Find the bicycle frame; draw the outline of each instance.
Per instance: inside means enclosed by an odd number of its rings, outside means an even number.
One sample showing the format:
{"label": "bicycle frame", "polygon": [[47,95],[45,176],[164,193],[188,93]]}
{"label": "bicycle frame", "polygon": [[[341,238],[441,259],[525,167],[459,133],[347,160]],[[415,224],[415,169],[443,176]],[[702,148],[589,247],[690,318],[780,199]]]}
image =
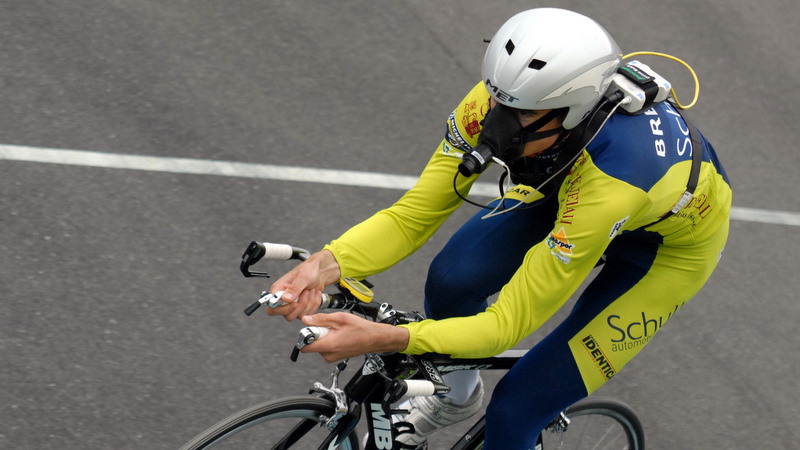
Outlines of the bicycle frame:
{"label": "bicycle frame", "polygon": [[[401,400],[404,394],[404,384],[414,376],[420,377],[445,391],[448,389],[442,380],[441,374],[461,370],[508,370],[525,354],[526,350],[510,350],[494,357],[467,359],[455,359],[445,355],[433,354],[418,356],[397,354],[379,355],[367,355],[364,363],[342,390],[337,388],[339,374],[344,370],[346,363],[339,363],[331,376],[332,382],[330,388],[315,382],[314,391],[334,401],[337,406],[337,415],[328,419],[328,427],[332,428],[332,432],[319,448],[324,449],[337,444],[355,428],[361,420],[362,412],[367,420],[368,435],[365,450],[393,449],[393,442],[400,433],[414,432],[401,426],[392,425],[391,415],[405,413],[408,411],[394,409],[391,405]],[[482,417],[476,426],[482,430]],[[453,447],[466,449],[471,447]]]}
{"label": "bicycle frame", "polygon": [[[445,394],[451,389],[444,382],[441,374],[464,370],[509,370],[526,354],[528,350],[509,350],[493,357],[461,359],[439,354],[409,355],[399,353],[367,354],[364,362],[343,388],[339,387],[339,377],[350,361],[344,361],[335,366],[329,387],[317,382],[310,392],[333,403],[332,417],[319,415],[301,420],[272,448],[289,448],[319,424],[330,431],[317,449],[325,450],[336,447],[350,437],[361,420],[362,412],[367,420],[366,450],[393,450],[404,446],[395,439],[406,433],[414,433],[413,426],[406,423],[393,423],[392,415],[409,413],[392,407],[406,397]],[[338,285],[340,294],[323,294],[321,309],[335,309],[353,312],[375,321],[395,325],[419,321],[424,319],[419,313],[396,310],[388,303],[373,302],[370,283],[344,278]],[[544,430],[558,434],[566,432],[571,419],[567,415],[597,414],[609,416],[624,424],[624,430],[634,449],[643,447],[643,436],[640,423],[628,406],[615,401],[605,400],[590,404],[574,405],[555,417]],[[309,254],[306,250],[284,244],[257,243],[253,241],[244,253],[240,269],[246,277],[269,277],[265,272],[252,272],[249,268],[261,258],[305,260]],[[451,448],[455,450],[476,450],[483,447],[484,417],[480,417],[473,427]],[[302,347],[324,336],[327,330],[316,327],[304,327],[289,359],[295,361]],[[281,293],[262,292],[260,299],[245,309],[245,314],[250,315],[263,304],[273,307],[281,305]],[[540,432],[536,448],[541,448],[543,433]]]}
{"label": "bicycle frame", "polygon": [[[509,370],[528,350],[510,350],[495,356],[486,358],[456,359],[441,354],[407,355],[397,353],[382,355],[368,354],[360,369],[343,388],[339,388],[339,376],[347,365],[346,361],[337,365],[331,376],[331,387],[316,382],[312,391],[333,401],[336,405],[334,417],[327,418],[326,426],[333,431],[318,448],[325,449],[338,444],[360,423],[362,410],[368,419],[367,423],[368,431],[365,450],[385,450],[394,448],[395,439],[399,434],[413,432],[413,430],[394,426],[391,419],[392,415],[407,412],[391,408],[404,396],[440,394],[448,392],[449,388],[442,379],[442,374],[460,370]],[[422,320],[422,316],[415,312],[396,311],[387,303],[364,303],[365,298],[371,299],[370,285],[347,280],[339,285],[340,294],[325,295],[322,306],[332,309],[350,310],[379,321],[396,324]],[[253,241],[243,253],[240,269],[244,277],[268,277],[268,273],[251,271],[250,267],[262,258],[305,261],[309,254],[308,250],[283,244],[261,243]],[[259,300],[246,309],[245,313],[249,315],[262,305],[277,306],[280,296],[265,291]],[[305,420],[280,441],[284,444],[291,444],[314,424]],[[408,380],[420,374],[430,390],[423,393],[409,392]],[[301,347],[313,341],[306,330],[292,351],[291,360],[296,360]],[[477,424],[482,426],[483,417]]]}

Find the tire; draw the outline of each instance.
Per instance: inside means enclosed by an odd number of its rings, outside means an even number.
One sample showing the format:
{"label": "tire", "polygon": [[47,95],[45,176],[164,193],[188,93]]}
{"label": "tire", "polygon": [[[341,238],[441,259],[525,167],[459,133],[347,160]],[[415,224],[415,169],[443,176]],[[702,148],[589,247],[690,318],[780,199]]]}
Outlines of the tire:
{"label": "tire", "polygon": [[[568,408],[565,413],[571,423],[564,429],[552,425],[547,427],[540,435],[543,450],[562,449],[566,450],[599,449],[609,450],[613,449],[644,450],[644,433],[641,423],[631,408],[624,403],[613,399],[595,398],[587,398]],[[485,420],[481,418],[459,441],[452,450],[478,450],[483,448]]]}
{"label": "tire", "polygon": [[585,448],[643,450],[645,445],[644,432],[640,421],[631,408],[624,403],[614,399],[594,398],[590,397],[579,402],[567,409],[565,413],[570,422],[565,431],[555,430],[550,427],[542,432],[543,448],[547,450],[556,449],[578,449]]}
{"label": "tire", "polygon": [[[333,414],[334,404],[330,400],[308,396],[296,396],[266,402],[243,410],[232,415],[201,433],[180,449],[183,450],[196,450],[210,448],[221,449],[248,449],[252,448],[295,449],[317,448],[330,434],[330,430],[321,426],[324,421]],[[359,450],[355,433],[351,433],[336,450]],[[279,444],[281,440],[288,437],[293,429],[298,430],[295,442]]]}

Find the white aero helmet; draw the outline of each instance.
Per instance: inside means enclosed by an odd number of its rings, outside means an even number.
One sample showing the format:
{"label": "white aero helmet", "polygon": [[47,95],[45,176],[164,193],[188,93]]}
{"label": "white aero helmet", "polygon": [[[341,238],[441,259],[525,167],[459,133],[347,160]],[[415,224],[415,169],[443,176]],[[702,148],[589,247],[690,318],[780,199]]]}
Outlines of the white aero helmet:
{"label": "white aero helmet", "polygon": [[578,125],[597,104],[606,90],[621,61],[621,50],[606,30],[593,20],[578,13],[556,8],[538,8],[522,12],[512,17],[499,29],[490,42],[482,63],[482,76],[488,90],[497,102],[513,108],[531,110],[569,108],[562,125],[564,129],[571,129]]}

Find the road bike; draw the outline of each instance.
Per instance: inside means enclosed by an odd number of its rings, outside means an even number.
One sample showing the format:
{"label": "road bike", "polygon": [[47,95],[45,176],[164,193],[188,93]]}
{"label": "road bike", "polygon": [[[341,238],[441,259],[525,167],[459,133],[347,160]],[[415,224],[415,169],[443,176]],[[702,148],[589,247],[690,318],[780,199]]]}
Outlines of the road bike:
{"label": "road bike", "polygon": [[[368,354],[347,383],[342,388],[339,378],[350,364],[349,360],[337,363],[326,383],[316,382],[308,394],[271,400],[237,412],[202,432],[181,448],[181,450],[220,449],[284,449],[359,450],[362,442],[366,450],[391,450],[407,448],[395,440],[402,433],[413,433],[413,425],[392,421],[393,415],[408,413],[395,405],[410,396],[444,394],[450,389],[443,381],[442,374],[460,370],[509,370],[528,350],[510,350],[493,357],[465,359],[456,359],[441,354],[407,355],[399,353]],[[561,449],[644,449],[644,433],[641,423],[630,406],[616,399],[587,397],[561,412],[540,434],[534,448],[538,450]],[[379,322],[396,325],[423,320],[423,316],[415,311],[404,311],[393,308],[389,303],[374,301],[373,286],[366,281],[344,279],[339,281],[337,293],[322,295],[322,309],[348,311]],[[243,254],[240,269],[246,277],[268,277],[268,273],[251,271],[250,267],[261,259],[304,260],[311,254],[306,250],[286,244],[262,243],[253,241]],[[452,446],[453,450],[483,449],[484,419],[483,416]],[[302,328],[289,359],[295,362],[302,347],[324,337],[327,330],[319,327]],[[281,292],[265,292],[244,311],[248,316],[262,305],[273,307],[281,304]],[[356,427],[363,419],[366,423],[367,433],[359,437]]]}

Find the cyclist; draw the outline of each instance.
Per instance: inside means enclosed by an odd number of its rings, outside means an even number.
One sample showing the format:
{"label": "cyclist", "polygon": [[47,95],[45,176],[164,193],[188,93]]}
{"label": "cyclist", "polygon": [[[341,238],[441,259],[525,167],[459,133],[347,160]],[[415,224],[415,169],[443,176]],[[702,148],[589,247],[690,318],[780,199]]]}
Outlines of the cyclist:
{"label": "cyclist", "polygon": [[[395,204],[355,226],[274,283],[271,292],[285,291],[283,299],[291,303],[268,312],[292,320],[301,318],[305,324],[330,327],[329,335],[302,350],[320,353],[330,362],[368,352],[397,351],[413,354],[434,352],[461,357],[487,357],[512,347],[547,321],[592,273],[601,258],[605,262],[577,300],[569,316],[535,346],[498,384],[487,407],[486,449],[531,449],[540,430],[561,410],[598,389],[632,359],[675,312],[701,288],[715,269],[727,238],[732,194],[728,179],[710,143],[690,127],[681,110],[668,101],[657,102],[636,115],[612,110],[603,126],[589,125],[605,103],[604,94],[622,61],[619,46],[600,25],[583,15],[559,9],[541,8],[522,12],[509,19],[490,41],[482,66],[482,81],[472,89],[449,117],[446,134],[415,185]],[[462,156],[492,143],[492,155],[507,164],[517,186],[489,205],[493,212],[481,211],[461,227],[432,262],[425,287],[426,321],[399,327],[373,323],[347,313],[317,314],[320,291],[343,276],[363,278],[385,270],[419,248],[463,201],[456,191],[467,192],[478,176],[456,176]],[[399,419],[414,424],[415,433],[400,434],[398,441],[423,448],[430,432],[473,415],[480,407],[483,390],[478,372],[456,372],[446,377],[453,390],[445,396],[412,398],[405,406],[410,412]],[[687,204],[679,202],[688,184],[697,184]],[[697,171],[692,169],[694,155],[703,156]],[[576,138],[597,132],[588,143]],[[490,307],[486,299],[499,291],[497,299]]]}

